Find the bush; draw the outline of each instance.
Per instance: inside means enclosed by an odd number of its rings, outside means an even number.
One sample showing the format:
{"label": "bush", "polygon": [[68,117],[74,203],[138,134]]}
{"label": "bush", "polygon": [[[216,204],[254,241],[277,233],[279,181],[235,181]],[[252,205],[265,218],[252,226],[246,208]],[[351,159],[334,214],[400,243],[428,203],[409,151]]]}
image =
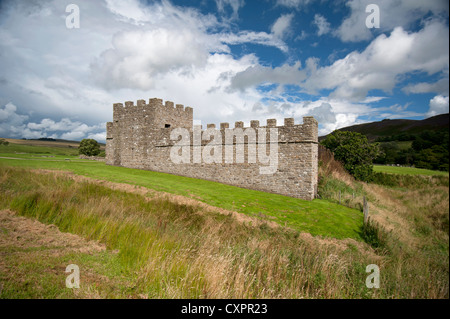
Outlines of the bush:
{"label": "bush", "polygon": [[367,223],[362,226],[362,237],[364,241],[374,248],[379,249],[388,249],[387,240],[388,234],[380,225],[373,221],[369,218]]}
{"label": "bush", "polygon": [[4,139],[0,139],[0,145],[5,145],[5,146],[9,145],[9,142]]}
{"label": "bush", "polygon": [[378,143],[372,144],[368,142],[367,137],[357,132],[341,131],[335,131],[320,143],[333,152],[335,158],[343,163],[345,169],[358,180],[366,181],[366,182],[371,180],[373,173],[373,160],[379,155],[379,147]]}
{"label": "bush", "polygon": [[80,143],[78,150],[80,155],[92,156],[96,156],[99,155],[100,151],[100,146],[96,140],[92,139],[83,139]]}

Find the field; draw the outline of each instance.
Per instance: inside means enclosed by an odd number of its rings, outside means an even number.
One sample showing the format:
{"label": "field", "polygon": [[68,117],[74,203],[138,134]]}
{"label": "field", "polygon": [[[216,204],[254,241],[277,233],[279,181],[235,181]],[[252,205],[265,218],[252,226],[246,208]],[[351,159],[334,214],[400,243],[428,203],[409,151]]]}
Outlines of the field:
{"label": "field", "polygon": [[374,170],[375,172],[379,172],[391,174],[417,175],[421,175],[432,176],[436,175],[443,176],[448,176],[449,174],[448,172],[423,169],[412,167],[402,167],[392,166],[378,165],[374,165]]}
{"label": "field", "polygon": [[[250,190],[208,181],[142,170],[108,166],[100,162],[85,160],[80,160],[75,157],[67,157],[57,160],[53,158],[42,158],[38,155],[32,154],[22,154],[22,160],[10,159],[4,159],[2,163],[11,166],[41,169],[57,169],[94,178],[140,186],[159,191],[190,197],[213,206],[239,212],[251,216],[262,217],[290,227],[316,235],[332,236],[338,238],[351,238],[360,239],[359,231],[362,220],[362,214],[358,211],[326,201],[318,200],[312,206],[310,202],[285,196]],[[8,156],[2,150],[10,146],[0,146],[0,156]]]}
{"label": "field", "polygon": [[[50,156],[60,158],[70,156],[77,156],[79,143],[74,141],[57,141],[35,140],[9,139],[4,139],[11,144],[6,147],[0,144],[0,156],[31,158],[36,157],[40,157],[42,158]],[[103,152],[105,149],[105,145],[101,144],[100,148]]]}
{"label": "field", "polygon": [[[360,183],[353,180],[330,159],[321,161],[319,193],[323,199],[307,201],[200,180],[160,173],[108,166],[101,162],[82,160],[57,148],[35,149],[43,146],[11,145],[0,147],[0,272],[1,298],[448,298],[448,176],[416,177],[414,184],[390,186]],[[76,263],[80,268],[82,281],[79,289],[65,288],[65,266]],[[381,274],[380,289],[370,289],[365,286],[365,267],[370,264],[379,265]],[[371,222],[363,228],[362,195],[369,200]]]}

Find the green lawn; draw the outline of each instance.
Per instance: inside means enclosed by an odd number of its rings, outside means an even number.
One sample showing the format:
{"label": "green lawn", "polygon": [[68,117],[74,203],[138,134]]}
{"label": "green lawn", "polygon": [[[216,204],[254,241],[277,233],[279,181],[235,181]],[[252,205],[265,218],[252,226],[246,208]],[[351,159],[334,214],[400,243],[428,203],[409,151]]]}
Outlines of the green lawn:
{"label": "green lawn", "polygon": [[[18,167],[52,169],[70,171],[77,174],[110,181],[142,186],[155,190],[192,197],[214,206],[236,211],[251,216],[262,216],[266,215],[268,219],[300,231],[328,237],[362,239],[360,234],[363,217],[360,211],[353,209],[324,200],[317,199],[312,201],[308,201],[285,196],[240,188],[214,182],[168,174],[120,167],[108,166],[101,162],[91,161],[74,161],[75,157],[68,161],[63,159],[34,157],[23,154],[24,159],[10,159],[0,158],[0,166],[13,166]],[[0,150],[0,156],[8,155],[4,150]],[[15,157],[15,153],[9,155]]]}
{"label": "green lawn", "polygon": [[374,165],[374,171],[377,172],[387,173],[394,174],[418,175],[426,175],[430,176],[435,175],[440,175],[447,176],[450,174],[447,172],[430,170],[411,167],[402,167],[390,166],[378,165]]}
{"label": "green lawn", "polygon": [[57,156],[61,157],[66,156],[78,156],[78,149],[74,147],[73,148],[53,147],[39,146],[18,144],[10,143],[8,146],[0,145],[0,156],[2,157],[6,156],[11,157],[21,157],[44,156]]}

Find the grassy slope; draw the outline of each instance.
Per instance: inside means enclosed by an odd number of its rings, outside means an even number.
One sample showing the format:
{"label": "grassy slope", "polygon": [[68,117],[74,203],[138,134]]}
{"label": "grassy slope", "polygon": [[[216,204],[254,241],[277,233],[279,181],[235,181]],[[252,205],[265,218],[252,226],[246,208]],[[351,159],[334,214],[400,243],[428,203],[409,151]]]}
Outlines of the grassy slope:
{"label": "grassy slope", "polygon": [[[353,209],[324,200],[306,201],[280,195],[245,189],[208,181],[155,172],[119,167],[108,166],[101,162],[87,161],[58,161],[35,157],[31,160],[0,159],[0,165],[21,167],[65,170],[78,174],[110,181],[142,186],[152,189],[192,197],[214,206],[232,210],[252,216],[259,216],[264,215],[281,225],[285,225],[301,231],[313,234],[338,238],[352,238],[360,240],[360,229],[363,217],[360,211]],[[0,154],[6,154],[4,150],[0,149]]]}
{"label": "grassy slope", "polygon": [[443,176],[447,176],[450,174],[447,172],[430,170],[411,167],[402,167],[390,166],[378,165],[374,165],[374,170],[375,172],[379,172],[393,174],[419,175],[424,175],[431,176],[436,175]]}
{"label": "grassy slope", "polygon": [[[103,254],[95,254],[90,258],[84,253],[67,255],[64,250],[50,250],[44,245],[32,251],[10,245],[6,247],[0,245],[0,254],[3,259],[0,265],[0,282],[3,286],[5,298],[27,297],[38,298],[98,297],[153,298],[360,298],[375,297],[380,294],[380,290],[369,290],[365,288],[365,265],[377,262],[377,258],[366,245],[351,240],[341,241],[335,246],[331,240],[323,241],[282,227],[252,226],[238,221],[229,215],[203,212],[199,207],[174,203],[169,201],[111,189],[94,183],[75,181],[66,176],[32,172],[27,169],[0,167],[0,209],[10,208],[19,215],[37,219],[45,224],[56,224],[62,231],[80,235],[89,240],[98,240],[109,249]],[[80,266],[82,281],[80,291],[66,291],[63,274],[65,267],[69,262]],[[383,291],[382,295],[391,295],[391,291]],[[55,254],[61,254],[60,258],[54,258]]]}
{"label": "grassy slope", "polygon": [[364,195],[368,199],[370,220],[375,224],[376,231],[371,235],[377,239],[373,243],[385,250],[385,256],[389,259],[382,264],[382,285],[389,285],[394,293],[394,298],[439,298],[448,298],[449,288],[449,175],[432,174],[435,176],[378,173],[378,184],[370,183],[363,183],[353,180],[345,171],[340,164],[329,158],[326,152],[319,152],[319,159],[323,163],[319,170],[321,176],[319,190],[323,197],[333,200],[337,198],[339,192],[342,201],[351,206],[360,205],[352,200],[352,195],[359,196]]}
{"label": "grassy slope", "polygon": [[[331,204],[336,201],[340,190],[343,203],[358,208],[358,199],[364,194],[369,200],[371,218],[380,225],[381,245],[372,255],[361,254],[352,244],[336,241],[325,246],[313,244],[298,235],[284,233],[284,229],[251,228],[234,223],[228,216],[206,216],[196,213],[196,209],[168,203],[154,202],[147,203],[138,196],[110,190],[100,186],[75,183],[24,171],[6,171],[0,179],[3,186],[0,198],[3,206],[8,205],[25,215],[35,217],[46,223],[55,223],[64,230],[79,234],[88,239],[98,239],[107,244],[110,249],[119,249],[118,261],[114,263],[121,274],[134,274],[117,294],[135,296],[140,293],[150,297],[269,298],[323,297],[328,298],[448,298],[448,209],[448,177],[419,178],[413,183],[390,187],[361,183],[352,180],[336,167],[322,165],[320,171],[322,175],[320,189],[325,201],[306,202],[276,195],[239,189],[225,185],[164,174],[109,167],[97,162],[52,162],[42,159],[32,161],[0,159],[0,170],[13,166],[70,170],[80,174],[131,183],[142,180],[152,188],[188,195],[206,192],[206,202],[223,204],[250,215],[263,209],[269,214],[284,214],[280,207],[297,209],[300,222],[307,220],[311,225],[297,225],[304,228],[320,226],[318,232],[326,232],[329,225],[335,233],[340,222],[333,207],[344,207]],[[372,263],[379,265],[381,270],[381,288],[373,291],[365,287],[365,266]],[[329,209],[318,210],[321,202]],[[325,219],[316,220],[320,211]],[[328,217],[332,225],[325,224]]]}

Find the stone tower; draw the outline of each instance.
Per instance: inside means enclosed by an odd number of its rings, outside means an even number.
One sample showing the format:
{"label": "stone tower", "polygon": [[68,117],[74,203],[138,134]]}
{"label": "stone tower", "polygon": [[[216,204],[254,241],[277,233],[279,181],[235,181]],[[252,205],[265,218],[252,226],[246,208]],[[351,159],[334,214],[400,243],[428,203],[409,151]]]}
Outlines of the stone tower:
{"label": "stone tower", "polygon": [[[113,105],[113,122],[107,122],[106,164],[126,167],[143,169],[202,179],[214,181],[241,187],[290,196],[309,200],[314,199],[317,194],[318,154],[318,122],[312,117],[303,117],[303,124],[295,124],[293,118],[284,119],[284,125],[278,127],[275,119],[268,119],[266,126],[260,126],[259,121],[251,121],[250,131],[256,132],[254,138],[260,145],[259,132],[275,129],[277,136],[277,170],[272,174],[260,174],[260,165],[246,160],[242,163],[221,161],[212,163],[198,162],[192,161],[193,155],[197,150],[201,153],[210,141],[202,139],[201,144],[193,144],[193,109],[168,101],[164,105],[162,100],[154,98],[149,100],[147,105],[144,100],[138,100],[135,106],[133,102],[117,103]],[[189,131],[191,143],[188,145],[191,161],[184,163],[174,163],[171,159],[171,149],[177,141],[171,139],[170,134],[174,128],[183,128]],[[220,123],[220,129],[216,130],[214,124],[207,124],[208,132],[215,131],[222,139],[214,142],[223,145],[221,149],[224,153],[227,146],[236,151],[239,141],[236,136],[231,141],[224,138],[227,134],[236,135],[248,130],[244,126],[243,122],[236,122],[234,128],[230,128],[228,123]],[[254,150],[250,146],[251,137],[247,136],[242,142],[244,146],[244,158],[248,159],[252,157]]]}

